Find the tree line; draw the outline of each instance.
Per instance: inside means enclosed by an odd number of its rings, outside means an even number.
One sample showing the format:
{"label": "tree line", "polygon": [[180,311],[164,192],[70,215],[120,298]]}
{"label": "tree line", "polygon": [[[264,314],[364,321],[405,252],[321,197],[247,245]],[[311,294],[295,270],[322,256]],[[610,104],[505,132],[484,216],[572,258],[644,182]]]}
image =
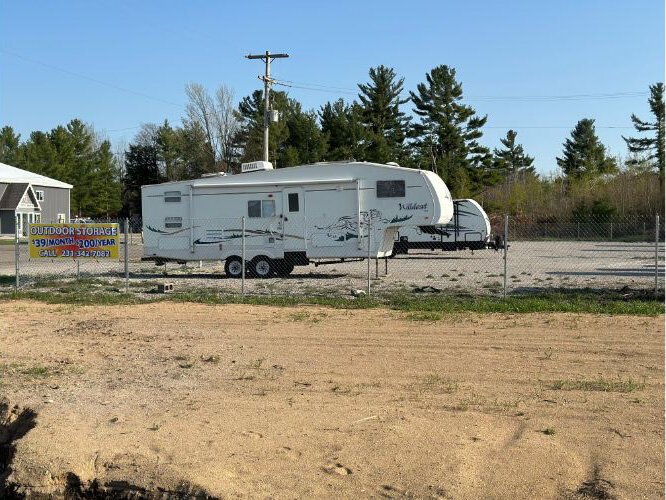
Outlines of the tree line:
{"label": "tree line", "polygon": [[[464,101],[463,88],[454,68],[444,65],[434,67],[414,90],[408,91],[394,69],[382,65],[369,70],[367,82],[358,84],[358,99],[327,102],[317,110],[306,110],[284,91],[271,92],[271,109],[279,113],[278,123],[271,123],[269,153],[276,169],[315,162],[353,159],[381,163],[395,162],[403,166],[435,171],[445,180],[455,198],[473,197],[487,204],[488,210],[549,216],[567,213],[653,213],[663,207],[664,161],[664,116],[663,83],[651,85],[649,101],[652,119],[647,122],[632,114],[631,118],[639,137],[625,137],[629,158],[623,161],[610,155],[596,134],[594,118],[580,119],[563,145],[562,155],[556,159],[563,175],[546,179],[536,174],[534,158],[525,151],[514,130],[508,130],[496,149],[483,144],[483,128],[488,119]],[[124,152],[114,158],[108,141],[98,139],[92,127],[76,120],[47,132],[33,132],[24,143],[11,127],[0,129],[0,161],[72,183],[72,212],[93,216],[140,214],[140,185],[195,178],[209,172],[238,172],[241,163],[262,157],[265,106],[262,92],[258,90],[236,102],[232,89],[222,85],[212,94],[195,82],[186,86],[187,104],[181,124],[144,124]],[[625,189],[618,199],[618,188]]]}

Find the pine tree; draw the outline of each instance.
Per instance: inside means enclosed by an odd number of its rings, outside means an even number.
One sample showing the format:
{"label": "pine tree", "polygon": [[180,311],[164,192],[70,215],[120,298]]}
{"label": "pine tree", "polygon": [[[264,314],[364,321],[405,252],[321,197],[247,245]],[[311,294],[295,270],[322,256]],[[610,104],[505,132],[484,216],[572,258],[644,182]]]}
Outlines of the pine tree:
{"label": "pine tree", "polygon": [[[325,153],[325,139],[319,128],[314,111],[305,112],[298,101],[290,98],[283,92],[277,91],[271,93],[271,109],[277,111],[279,115],[278,122],[270,124],[269,145],[269,155],[276,168],[280,168],[319,161]],[[262,157],[263,153],[264,99],[261,91],[256,91],[249,96],[243,98],[239,104],[239,114],[242,120],[242,125],[236,141],[244,146],[243,161],[252,161]]]}
{"label": "pine tree", "polygon": [[395,71],[391,68],[381,65],[369,70],[370,82],[366,84],[358,84],[360,92],[359,96],[362,120],[367,132],[367,142],[365,150],[365,160],[381,163],[393,161],[401,162],[405,156],[405,149],[404,145],[408,128],[409,120],[399,107],[410,100],[400,98],[403,91],[404,78],[397,78]]}
{"label": "pine tree", "polygon": [[622,137],[627,144],[629,151],[636,154],[643,155],[645,159],[656,166],[659,173],[662,186],[664,182],[665,144],[665,140],[664,119],[665,115],[664,106],[664,85],[662,81],[650,86],[650,97],[648,101],[651,111],[654,117],[654,122],[646,122],[641,120],[634,114],[630,115],[635,128],[639,132],[654,132],[654,137],[632,138]]}
{"label": "pine tree", "polygon": [[319,117],[322,131],[326,139],[328,147],[325,158],[330,161],[354,159],[359,160],[364,159],[363,144],[365,133],[361,117],[362,111],[360,106],[355,102],[348,106],[342,98],[332,103],[330,101],[320,108]]}
{"label": "pine tree", "polygon": [[522,145],[516,143],[517,132],[513,130],[509,130],[505,138],[499,140],[504,147],[503,149],[494,149],[494,167],[501,175],[514,178],[518,175],[535,175],[535,169],[533,165],[534,158],[526,154]]}
{"label": "pine tree", "polygon": [[121,197],[121,188],[119,180],[119,173],[117,165],[111,149],[111,143],[107,140],[103,140],[95,152],[95,168],[93,185],[94,189],[94,206],[88,214],[99,217],[103,216],[107,218],[118,213],[122,206]]}
{"label": "pine tree", "polygon": [[592,178],[617,171],[617,166],[615,160],[607,155],[605,146],[601,143],[596,134],[594,124],[595,119],[581,119],[571,133],[571,138],[565,139],[563,156],[557,158],[557,163],[567,178],[575,180],[586,178]]}
{"label": "pine tree", "polygon": [[422,167],[434,169],[445,180],[456,197],[468,196],[479,190],[491,164],[491,157],[489,149],[479,144],[478,140],[482,137],[483,133],[481,129],[487,121],[487,116],[479,117],[473,108],[462,103],[463,95],[462,84],[456,80],[456,70],[445,65],[439,65],[426,74],[426,82],[418,84],[416,92],[410,92],[411,98],[415,105],[414,112],[421,120],[412,127],[411,135],[414,139],[412,145],[416,160]]}
{"label": "pine tree", "polygon": [[158,161],[157,148],[153,145],[131,144],[125,155],[125,175],[123,181],[124,192],[123,195],[123,212],[128,216],[141,215],[141,186],[147,184],[155,184],[165,181],[159,169]]}
{"label": "pine tree", "polygon": [[13,166],[18,166],[20,151],[20,135],[15,133],[12,127],[8,126],[4,126],[0,131],[0,162]]}

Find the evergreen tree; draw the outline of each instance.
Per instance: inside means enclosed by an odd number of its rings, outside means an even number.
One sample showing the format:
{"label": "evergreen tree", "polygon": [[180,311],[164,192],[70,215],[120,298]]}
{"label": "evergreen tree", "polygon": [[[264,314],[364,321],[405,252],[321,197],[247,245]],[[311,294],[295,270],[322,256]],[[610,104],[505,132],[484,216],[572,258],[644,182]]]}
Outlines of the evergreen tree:
{"label": "evergreen tree", "polygon": [[[269,155],[276,168],[286,167],[306,163],[311,163],[321,160],[324,154],[326,146],[324,137],[318,126],[315,112],[304,112],[299,102],[290,98],[283,92],[277,91],[271,93],[271,109],[278,111],[279,115],[278,123],[270,123],[269,146]],[[242,123],[237,139],[238,143],[244,144],[244,150],[241,161],[253,161],[263,157],[263,119],[265,106],[261,91],[256,91],[249,96],[243,98],[239,104],[239,113]]]}
{"label": "evergreen tree", "polygon": [[356,102],[348,106],[342,98],[332,103],[330,101],[320,108],[319,115],[322,133],[324,134],[327,144],[326,159],[330,161],[354,159],[359,160],[364,159],[363,144],[365,132],[362,122],[362,109]]}
{"label": "evergreen tree", "polygon": [[123,211],[125,215],[131,216],[141,215],[141,186],[148,184],[156,184],[165,181],[159,169],[157,149],[155,145],[131,144],[125,156],[125,175],[123,181],[124,192],[123,195]]}
{"label": "evergreen tree", "polygon": [[95,153],[95,168],[93,184],[94,192],[94,205],[88,213],[93,216],[99,217],[103,216],[107,218],[119,212],[122,206],[121,197],[121,188],[119,176],[119,171],[115,159],[111,150],[111,143],[107,140],[101,142]]}
{"label": "evergreen tree", "polygon": [[94,169],[95,139],[91,130],[81,120],[75,119],[67,124],[66,128],[69,133],[74,155],[72,161],[63,164],[63,169],[69,170],[68,182],[74,185],[71,194],[71,209],[73,213],[82,216],[88,216],[95,208],[95,202],[96,194],[93,187],[94,181]]}
{"label": "evergreen tree", "polygon": [[656,166],[659,173],[662,186],[664,182],[665,144],[664,115],[665,117],[664,102],[664,85],[662,81],[650,86],[650,97],[648,100],[649,105],[654,118],[654,122],[645,122],[640,119],[634,114],[630,115],[635,128],[639,132],[654,132],[653,137],[631,138],[623,137],[627,144],[630,153],[639,154]]}
{"label": "evergreen tree", "polygon": [[491,164],[491,157],[489,149],[479,144],[478,140],[482,137],[483,133],[481,129],[487,121],[487,116],[479,117],[471,106],[462,104],[463,95],[462,84],[457,81],[455,69],[445,65],[439,65],[426,74],[426,82],[418,84],[416,92],[410,92],[411,98],[415,106],[414,112],[421,120],[413,125],[411,134],[414,139],[412,145],[416,161],[421,165],[429,167],[434,170],[445,180],[455,197],[465,197],[478,191],[489,171]]}
{"label": "evergreen tree", "polygon": [[[182,176],[186,179],[195,179],[200,177],[205,173],[209,173],[214,171],[215,165],[213,157],[211,156],[210,149],[207,144],[205,131],[196,123],[185,123],[183,127],[177,130],[177,142],[180,158],[182,162]],[[158,150],[157,154],[159,160],[159,148],[156,146]]]}
{"label": "evergreen tree", "polygon": [[586,178],[592,178],[617,171],[617,166],[615,160],[607,155],[605,146],[601,143],[596,134],[594,124],[595,119],[581,119],[571,133],[571,138],[565,139],[563,156],[557,158],[557,163],[567,178],[575,180]]}
{"label": "evergreen tree", "polygon": [[367,132],[365,152],[365,159],[372,162],[385,163],[393,161],[400,162],[405,158],[405,149],[404,145],[408,129],[409,119],[400,110],[400,106],[410,100],[400,98],[403,91],[404,78],[397,78],[395,71],[391,68],[382,65],[369,69],[370,82],[366,84],[358,84],[360,92],[359,96],[362,120]]}
{"label": "evergreen tree", "polygon": [[167,181],[171,181],[182,180],[186,174],[185,170],[181,144],[179,144],[179,135],[177,130],[173,129],[166,119],[163,124],[155,130],[155,136],[154,140],[157,149],[158,159],[161,165],[162,174]]}
{"label": "evergreen tree", "polygon": [[4,126],[0,131],[0,162],[13,166],[18,166],[20,151],[20,135],[16,134],[11,126]]}
{"label": "evergreen tree", "polygon": [[535,169],[533,165],[534,158],[525,153],[522,144],[516,144],[517,131],[509,130],[505,138],[499,140],[504,147],[504,149],[494,149],[494,169],[504,176],[513,177],[526,174],[531,175],[535,175]]}

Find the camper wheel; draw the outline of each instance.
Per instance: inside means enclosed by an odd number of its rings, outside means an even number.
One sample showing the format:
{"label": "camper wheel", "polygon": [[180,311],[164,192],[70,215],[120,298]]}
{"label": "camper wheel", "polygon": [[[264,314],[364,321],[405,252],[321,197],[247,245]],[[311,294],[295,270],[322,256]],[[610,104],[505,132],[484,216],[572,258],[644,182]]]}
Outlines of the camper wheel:
{"label": "camper wheel", "polygon": [[270,278],[274,271],[274,264],[272,260],[268,257],[264,256],[257,256],[251,261],[250,268],[253,276],[260,278]]}
{"label": "camper wheel", "polygon": [[225,274],[230,278],[242,278],[242,259],[237,256],[233,256],[225,259]]}

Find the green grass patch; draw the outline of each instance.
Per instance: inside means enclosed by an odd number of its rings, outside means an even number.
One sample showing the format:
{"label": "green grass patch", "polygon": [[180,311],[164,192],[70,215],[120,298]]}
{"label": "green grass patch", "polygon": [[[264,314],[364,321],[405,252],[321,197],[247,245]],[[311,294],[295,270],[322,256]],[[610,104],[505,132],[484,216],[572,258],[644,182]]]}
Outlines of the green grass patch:
{"label": "green grass patch", "polygon": [[32,377],[44,377],[49,375],[49,368],[39,365],[34,366],[28,367],[20,369],[19,372],[24,375]]}
{"label": "green grass patch", "polygon": [[0,293],[0,300],[29,299],[58,304],[103,305],[129,305],[159,301],[190,302],[214,305],[223,304],[240,304],[288,307],[303,305],[315,305],[341,309],[363,309],[384,307],[413,314],[407,318],[416,321],[437,321],[447,314],[465,312],[488,313],[540,313],[557,312],[656,316],[664,313],[663,295],[661,300],[655,300],[650,291],[635,291],[627,297],[626,291],[566,290],[536,292],[511,295],[505,299],[500,297],[476,296],[463,292],[430,294],[416,294],[405,291],[389,293],[378,293],[370,297],[360,297],[306,294],[302,295],[244,295],[221,292],[216,288],[181,289],[171,294],[142,294],[143,290],[132,288],[132,293],[124,293],[124,282],[92,278],[83,278],[77,281],[49,279],[36,282],[33,287],[22,291]]}
{"label": "green grass patch", "polygon": [[435,322],[440,320],[443,318],[443,314],[435,311],[418,311],[409,314],[405,317],[409,320],[416,321]]}
{"label": "green grass patch", "polygon": [[570,391],[574,390],[585,391],[614,392],[627,393],[645,389],[645,382],[639,382],[631,378],[623,379],[619,377],[616,379],[609,379],[602,377],[590,380],[582,379],[572,379],[558,380],[552,383],[549,388],[555,390],[563,390]]}

